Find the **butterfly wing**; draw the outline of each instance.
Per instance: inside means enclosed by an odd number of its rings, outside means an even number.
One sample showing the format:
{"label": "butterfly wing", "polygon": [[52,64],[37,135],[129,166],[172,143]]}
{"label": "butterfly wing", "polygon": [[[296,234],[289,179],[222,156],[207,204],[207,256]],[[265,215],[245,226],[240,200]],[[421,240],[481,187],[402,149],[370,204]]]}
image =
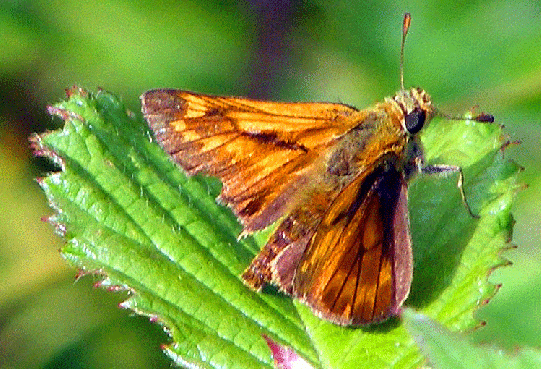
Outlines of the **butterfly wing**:
{"label": "butterfly wing", "polygon": [[408,294],[412,275],[412,259],[407,208],[407,188],[404,176],[392,166],[381,165],[370,173],[362,173],[339,194],[328,210],[307,247],[296,272],[293,283],[293,294],[313,309],[315,313],[326,319],[342,325],[356,325],[372,323],[383,320],[395,314]]}
{"label": "butterfly wing", "polygon": [[314,164],[333,140],[364,120],[367,113],[342,104],[314,103],[275,103],[239,98],[202,95],[178,90],[151,90],[142,95],[143,113],[160,144],[188,174],[203,173],[219,177],[224,185],[219,199],[230,205],[248,232],[266,227],[290,210],[297,198],[296,194],[305,183]]}

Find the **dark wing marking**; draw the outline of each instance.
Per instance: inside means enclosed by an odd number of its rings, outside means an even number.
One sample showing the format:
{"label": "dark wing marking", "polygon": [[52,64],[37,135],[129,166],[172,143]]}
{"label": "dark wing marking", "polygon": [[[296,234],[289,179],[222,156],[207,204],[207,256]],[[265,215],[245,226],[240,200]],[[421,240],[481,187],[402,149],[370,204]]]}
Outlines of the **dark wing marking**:
{"label": "dark wing marking", "polygon": [[266,227],[282,216],[296,199],[295,195],[306,181],[311,168],[316,160],[333,140],[364,120],[367,113],[342,104],[315,103],[277,103],[238,98],[211,96],[176,90],[152,90],[142,95],[142,111],[161,146],[190,174],[203,173],[219,177],[224,184],[220,199],[232,207],[248,232]]}

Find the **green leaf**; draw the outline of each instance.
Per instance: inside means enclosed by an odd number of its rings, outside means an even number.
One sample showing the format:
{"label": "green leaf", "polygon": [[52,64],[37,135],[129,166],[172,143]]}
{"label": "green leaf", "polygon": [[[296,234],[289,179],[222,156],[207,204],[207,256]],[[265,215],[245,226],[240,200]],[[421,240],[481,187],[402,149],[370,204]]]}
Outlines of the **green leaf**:
{"label": "green leaf", "polygon": [[522,368],[526,369],[541,367],[541,351],[532,349],[523,349],[511,356],[496,348],[475,346],[460,335],[451,332],[436,322],[421,314],[417,314],[411,309],[405,309],[403,316],[405,325],[421,349],[435,368],[442,369],[447,368],[451,369],[500,368]]}
{"label": "green leaf", "polygon": [[[34,137],[34,145],[39,153],[50,156],[62,165],[62,172],[52,174],[39,181],[56,211],[51,220],[68,241],[61,254],[81,270],[103,274],[103,285],[130,289],[134,293],[122,306],[156,319],[167,327],[173,341],[165,350],[178,364],[193,367],[212,368],[235,367],[239,368],[274,367],[271,355],[262,335],[291,348],[317,368],[397,367],[401,368],[419,367],[425,359],[397,317],[385,323],[357,329],[339,327],[315,317],[308,308],[281,294],[251,292],[238,277],[265,241],[264,233],[237,241],[241,228],[229,210],[214,203],[220,187],[216,179],[195,176],[188,179],[152,140],[152,136],[139,114],[128,113],[118,99],[103,90],[95,94],[72,88],[68,100],[50,108],[51,113],[61,116],[66,122],[62,130]],[[480,220],[470,218],[461,201],[455,175],[448,178],[421,176],[411,182],[410,211],[415,263],[412,291],[406,305],[412,306],[454,331],[469,329],[477,325],[472,313],[495,293],[495,287],[487,282],[489,271],[505,262],[498,256],[510,236],[512,220],[509,210],[516,186],[517,166],[503,158],[500,126],[492,124],[438,121],[429,126],[424,134],[428,162],[462,165],[464,169],[466,194],[473,209],[482,215]]]}

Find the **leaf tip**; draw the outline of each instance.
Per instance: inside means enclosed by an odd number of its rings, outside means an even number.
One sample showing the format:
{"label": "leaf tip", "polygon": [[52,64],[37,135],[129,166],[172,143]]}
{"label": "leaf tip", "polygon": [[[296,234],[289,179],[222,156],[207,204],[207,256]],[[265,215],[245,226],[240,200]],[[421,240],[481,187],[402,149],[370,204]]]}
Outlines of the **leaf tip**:
{"label": "leaf tip", "polygon": [[74,85],[70,87],[65,89],[65,91],[67,98],[70,98],[76,95],[83,97],[88,97],[89,95],[88,91],[76,85]]}
{"label": "leaf tip", "polygon": [[262,333],[262,336],[265,340],[268,346],[271,351],[274,362],[276,368],[285,369],[312,369],[313,367],[304,359],[297,354],[292,348],[281,345],[276,342],[266,335]]}
{"label": "leaf tip", "polygon": [[83,269],[78,269],[78,270],[75,276],[75,281],[77,281],[81,279],[83,277],[89,274],[89,272]]}
{"label": "leaf tip", "polygon": [[[49,159],[55,164],[61,167],[61,170],[64,170],[65,164],[63,159],[56,151],[51,149],[44,144],[43,139],[50,133],[37,134],[33,133],[28,139],[30,143],[30,149],[35,157],[44,157]],[[43,178],[38,178],[38,184],[43,187]]]}

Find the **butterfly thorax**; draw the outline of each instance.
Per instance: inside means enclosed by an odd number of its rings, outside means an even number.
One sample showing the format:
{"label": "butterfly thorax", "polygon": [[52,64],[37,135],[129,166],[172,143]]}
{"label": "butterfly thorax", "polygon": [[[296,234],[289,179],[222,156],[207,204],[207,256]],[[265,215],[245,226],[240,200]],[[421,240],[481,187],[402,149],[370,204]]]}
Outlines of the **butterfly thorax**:
{"label": "butterfly thorax", "polygon": [[407,165],[403,160],[409,161],[409,147],[417,141],[415,136],[435,113],[429,96],[423,89],[413,88],[401,91],[392,97],[386,98],[384,102],[377,104],[374,108],[363,111],[364,115],[357,125],[344,134],[329,151],[326,162],[326,171],[329,175],[327,179],[336,183],[336,189],[339,190],[361,172],[372,171],[375,167],[387,163],[400,167]]}

